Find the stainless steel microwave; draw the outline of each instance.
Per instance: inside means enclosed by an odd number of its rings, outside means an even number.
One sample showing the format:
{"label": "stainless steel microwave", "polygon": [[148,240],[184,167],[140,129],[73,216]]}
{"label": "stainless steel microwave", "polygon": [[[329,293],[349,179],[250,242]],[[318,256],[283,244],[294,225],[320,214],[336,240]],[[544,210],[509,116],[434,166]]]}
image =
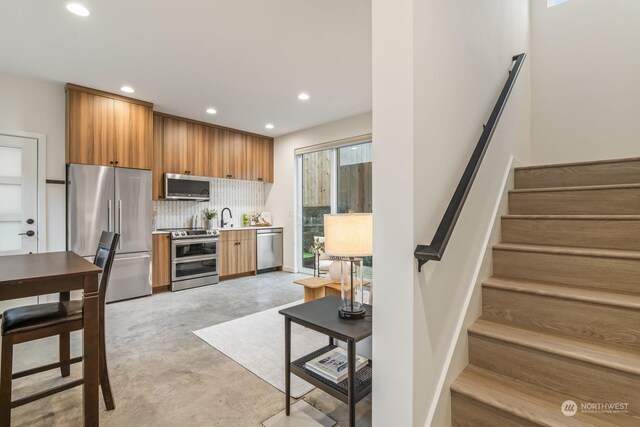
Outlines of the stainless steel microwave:
{"label": "stainless steel microwave", "polygon": [[210,197],[210,181],[208,178],[188,175],[165,173],[164,176],[164,198],[167,200],[185,200],[208,201]]}

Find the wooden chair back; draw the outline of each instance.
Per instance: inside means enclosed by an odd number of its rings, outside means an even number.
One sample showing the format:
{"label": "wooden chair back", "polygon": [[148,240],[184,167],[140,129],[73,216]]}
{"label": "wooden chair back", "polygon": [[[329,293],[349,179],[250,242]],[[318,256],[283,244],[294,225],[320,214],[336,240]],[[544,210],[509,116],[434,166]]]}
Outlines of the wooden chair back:
{"label": "wooden chair back", "polygon": [[109,281],[111,270],[120,236],[118,233],[103,231],[96,252],[94,260],[94,264],[102,269],[99,281],[99,292],[100,304],[104,306],[106,299],[106,293]]}

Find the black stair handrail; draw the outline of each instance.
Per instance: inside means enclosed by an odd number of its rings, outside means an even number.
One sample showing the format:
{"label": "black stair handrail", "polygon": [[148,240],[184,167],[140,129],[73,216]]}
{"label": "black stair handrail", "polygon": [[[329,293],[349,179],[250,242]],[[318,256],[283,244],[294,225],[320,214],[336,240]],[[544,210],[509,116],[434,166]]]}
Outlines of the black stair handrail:
{"label": "black stair handrail", "polygon": [[511,57],[515,63],[509,72],[509,76],[486,125],[485,124],[482,134],[461,178],[450,202],[430,244],[417,246],[413,254],[418,261],[418,271],[420,272],[423,265],[431,260],[436,261],[441,260],[459,217],[493,135],[521,68],[526,56],[525,52]]}

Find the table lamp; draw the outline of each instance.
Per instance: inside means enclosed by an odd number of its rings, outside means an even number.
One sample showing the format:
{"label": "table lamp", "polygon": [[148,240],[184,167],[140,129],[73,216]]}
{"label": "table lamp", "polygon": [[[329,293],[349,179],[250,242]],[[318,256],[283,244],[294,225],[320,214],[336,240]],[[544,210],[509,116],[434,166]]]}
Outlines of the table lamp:
{"label": "table lamp", "polygon": [[[363,319],[366,313],[362,302],[363,294],[363,257],[372,255],[373,215],[368,213],[360,214],[324,214],[325,253],[341,263],[341,303],[339,309],[339,317],[347,319]],[[355,300],[359,296],[360,301]]]}

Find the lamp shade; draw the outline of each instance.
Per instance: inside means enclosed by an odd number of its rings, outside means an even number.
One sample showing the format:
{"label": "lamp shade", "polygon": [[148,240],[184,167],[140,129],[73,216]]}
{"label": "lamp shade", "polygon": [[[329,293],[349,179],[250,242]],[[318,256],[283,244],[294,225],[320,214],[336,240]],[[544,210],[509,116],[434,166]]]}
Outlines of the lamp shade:
{"label": "lamp shade", "polygon": [[356,214],[325,214],[324,216],[325,253],[330,256],[353,257],[362,257],[372,255],[373,245],[373,215],[369,213],[360,213]]}

